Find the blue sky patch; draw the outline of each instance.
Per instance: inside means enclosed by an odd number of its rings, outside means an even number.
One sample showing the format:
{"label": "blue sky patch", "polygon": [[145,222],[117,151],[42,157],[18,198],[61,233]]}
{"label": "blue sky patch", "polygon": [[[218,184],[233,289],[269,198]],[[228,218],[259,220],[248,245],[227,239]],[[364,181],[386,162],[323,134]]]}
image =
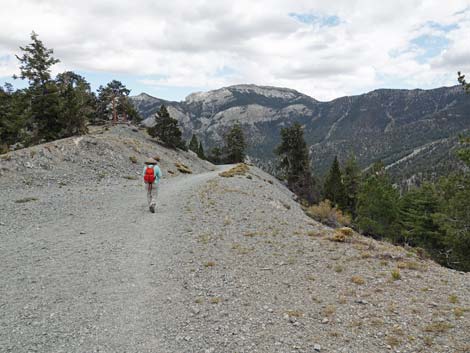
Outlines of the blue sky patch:
{"label": "blue sky patch", "polygon": [[439,36],[427,35],[422,35],[412,40],[410,43],[412,46],[416,47],[422,51],[422,53],[416,56],[416,60],[421,64],[427,62],[428,60],[437,56],[444,50],[448,47],[450,42],[447,38]]}
{"label": "blue sky patch", "polygon": [[331,27],[338,26],[341,22],[340,18],[336,15],[326,16],[309,13],[290,13],[289,16],[294,19],[304,24],[309,24],[318,25],[321,27]]}
{"label": "blue sky patch", "polygon": [[454,24],[445,25],[432,21],[428,22],[425,24],[431,28],[447,33],[448,33],[459,28],[458,24],[454,23]]}

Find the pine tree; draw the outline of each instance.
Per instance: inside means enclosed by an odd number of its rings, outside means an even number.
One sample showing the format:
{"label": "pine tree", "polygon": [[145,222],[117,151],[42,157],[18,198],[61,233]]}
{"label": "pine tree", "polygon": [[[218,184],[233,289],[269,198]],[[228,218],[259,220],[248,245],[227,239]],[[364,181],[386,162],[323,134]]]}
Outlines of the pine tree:
{"label": "pine tree", "polygon": [[400,222],[403,230],[402,233],[404,242],[413,246],[422,247],[435,257],[445,248],[443,241],[443,233],[441,232],[435,216],[440,210],[439,198],[434,185],[430,184],[425,184],[418,188],[407,193],[401,198],[400,215]]}
{"label": "pine tree", "polygon": [[393,241],[399,240],[401,231],[398,223],[399,213],[399,195],[398,190],[394,189],[386,173],[382,163],[375,164],[370,173],[361,183],[358,194],[356,223],[365,234],[380,238],[387,238]]}
{"label": "pine tree", "polygon": [[280,157],[280,168],[284,175],[283,176],[287,179],[288,187],[302,199],[310,203],[314,201],[312,184],[313,180],[310,167],[309,155],[307,146],[303,136],[303,129],[299,123],[295,123],[290,127],[281,129],[281,144],[276,148],[275,153]]}
{"label": "pine tree", "polygon": [[110,121],[113,117],[113,101],[114,103],[114,108],[116,111],[117,116],[125,117],[129,121],[136,123],[140,122],[142,119],[140,115],[130,101],[128,97],[131,91],[123,84],[119,81],[113,80],[104,87],[100,86],[97,90],[98,94],[96,116],[98,122]]}
{"label": "pine tree", "polygon": [[162,105],[156,116],[156,122],[154,126],[147,129],[150,136],[159,138],[163,144],[171,148],[177,148],[186,149],[185,144],[182,139],[182,133],[178,126],[177,120],[172,118],[169,113],[166,107]]}
{"label": "pine tree", "polygon": [[244,161],[245,157],[245,153],[246,145],[244,136],[243,131],[239,123],[235,123],[229,131],[225,137],[225,152],[227,156],[227,163],[240,163]]}
{"label": "pine tree", "polygon": [[37,143],[43,140],[48,141],[60,138],[60,134],[63,127],[60,120],[60,106],[57,85],[51,80],[50,73],[51,67],[60,61],[53,57],[53,50],[46,48],[35,32],[32,32],[31,37],[32,42],[27,47],[19,47],[23,52],[22,56],[16,56],[20,63],[20,75],[13,78],[27,79],[29,83],[29,87],[27,91],[30,101],[30,118],[27,127],[32,133],[31,138],[33,143]]}
{"label": "pine tree", "polygon": [[351,155],[347,161],[344,170],[343,181],[345,192],[345,210],[355,218],[356,216],[357,199],[357,195],[361,177],[361,172],[356,159],[354,155]]}
{"label": "pine tree", "polygon": [[213,147],[211,150],[209,155],[208,158],[209,161],[215,164],[219,164],[222,163],[222,152],[220,148],[218,147]]}
{"label": "pine tree", "polygon": [[89,83],[85,79],[85,78],[73,72],[65,72],[58,75],[56,80],[58,86],[61,105],[60,113],[61,117],[61,124],[63,127],[62,137],[85,134],[87,131],[87,122],[93,120],[96,108],[95,103],[95,97],[92,93]]}
{"label": "pine tree", "polygon": [[334,206],[338,207],[344,211],[346,207],[346,195],[345,188],[342,181],[342,176],[338,160],[336,155],[325,181],[324,188],[324,199],[328,199]]}
{"label": "pine tree", "polygon": [[199,144],[196,136],[193,134],[189,144],[189,149],[197,154],[198,154],[199,146]]}
{"label": "pine tree", "polygon": [[5,84],[5,88],[0,87],[0,154],[8,151],[10,145],[20,142],[24,142],[26,137],[25,129],[29,116],[29,99],[24,90],[13,91],[11,84]]}
{"label": "pine tree", "polygon": [[206,155],[205,157],[203,146],[201,140],[199,143],[198,151],[197,153],[200,159],[206,159]]}

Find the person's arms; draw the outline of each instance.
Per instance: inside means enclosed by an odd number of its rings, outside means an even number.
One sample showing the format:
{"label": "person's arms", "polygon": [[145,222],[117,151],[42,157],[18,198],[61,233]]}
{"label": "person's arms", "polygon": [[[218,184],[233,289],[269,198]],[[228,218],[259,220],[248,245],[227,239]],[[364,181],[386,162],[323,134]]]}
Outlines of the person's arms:
{"label": "person's arms", "polygon": [[162,177],[162,173],[160,167],[158,166],[156,166],[155,170],[155,174],[157,175],[155,175],[158,181],[159,182]]}

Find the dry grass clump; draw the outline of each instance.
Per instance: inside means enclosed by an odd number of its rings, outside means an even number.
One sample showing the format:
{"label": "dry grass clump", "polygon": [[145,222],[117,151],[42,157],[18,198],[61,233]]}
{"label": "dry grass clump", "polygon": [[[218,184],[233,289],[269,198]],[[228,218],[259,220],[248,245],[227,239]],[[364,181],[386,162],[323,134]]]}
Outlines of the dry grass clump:
{"label": "dry grass clump", "polygon": [[363,277],[359,276],[352,276],[351,281],[353,283],[358,285],[362,285],[365,284],[365,281]]}
{"label": "dry grass clump", "polygon": [[344,234],[337,232],[336,232],[332,238],[330,238],[331,241],[340,242],[345,242],[346,240],[346,236]]}
{"label": "dry grass clump", "polygon": [[458,318],[463,317],[466,310],[464,308],[456,307],[458,308],[454,308],[453,312],[457,319]]}
{"label": "dry grass clump", "polygon": [[223,299],[220,297],[214,297],[210,299],[210,303],[213,304],[217,304],[221,303]]}
{"label": "dry grass clump", "polygon": [[394,281],[399,280],[401,279],[401,275],[399,270],[398,268],[391,271],[391,276]]}
{"label": "dry grass clump", "polygon": [[217,264],[213,261],[209,261],[204,263],[204,267],[208,268],[209,267],[213,267]]}
{"label": "dry grass clump", "polygon": [[448,331],[449,329],[453,328],[453,325],[450,324],[445,322],[436,322],[426,326],[424,329],[425,332],[440,333],[444,333]]}
{"label": "dry grass clump", "polygon": [[176,162],[175,165],[178,171],[185,174],[192,174],[192,173],[191,169],[182,163],[178,162]]}
{"label": "dry grass clump", "polygon": [[243,163],[239,163],[241,164],[238,164],[234,167],[226,171],[219,173],[219,176],[224,177],[233,177],[237,175],[239,175],[244,176],[249,170],[249,166]]}
{"label": "dry grass clump", "polygon": [[314,205],[306,209],[306,214],[312,218],[320,222],[329,226],[335,227],[342,226],[349,226],[351,223],[351,217],[342,213],[342,211],[332,206],[330,200],[323,200],[318,205]]}
{"label": "dry grass clump", "polygon": [[343,228],[336,229],[334,234],[332,238],[330,238],[331,241],[342,242],[344,242],[348,240],[348,238],[352,237],[353,233],[353,231],[351,228],[345,227],[341,227]]}
{"label": "dry grass clump", "polygon": [[336,307],[333,305],[329,305],[325,307],[323,311],[324,316],[329,317],[333,316],[336,312]]}
{"label": "dry grass clump", "polygon": [[336,265],[338,266],[335,266],[334,270],[336,273],[340,273],[344,271],[344,267],[340,265]]}
{"label": "dry grass clump", "polygon": [[397,267],[400,269],[421,270],[425,269],[424,268],[420,263],[413,261],[402,261],[397,263]]}
{"label": "dry grass clump", "polygon": [[[5,154],[5,155],[0,156],[0,159],[6,161],[10,161],[12,158],[13,157],[9,154]],[[0,154],[2,151],[2,149],[0,145]],[[6,151],[8,151],[7,149]]]}
{"label": "dry grass clump", "polygon": [[352,236],[354,232],[351,228],[347,227],[342,227],[338,229],[337,230],[337,231],[343,234],[348,237],[348,236]]}
{"label": "dry grass clump", "polygon": [[25,203],[33,201],[37,201],[39,199],[35,197],[27,197],[25,198],[19,199],[14,202],[19,203]]}
{"label": "dry grass clump", "polygon": [[133,164],[136,164],[138,162],[137,157],[134,156],[130,156],[129,159]]}
{"label": "dry grass clump", "polygon": [[260,233],[255,231],[249,231],[251,232],[247,232],[243,234],[243,236],[248,237],[254,237],[258,235],[260,235]]}
{"label": "dry grass clump", "polygon": [[449,303],[456,304],[460,301],[459,300],[457,296],[455,295],[450,295],[449,298]]}
{"label": "dry grass clump", "polygon": [[298,318],[303,317],[304,313],[302,311],[298,310],[288,310],[287,312],[286,310],[286,315],[290,317],[293,317]]}
{"label": "dry grass clump", "polygon": [[394,336],[387,336],[386,339],[386,343],[392,347],[394,348],[395,347],[399,346],[401,344],[401,340]]}

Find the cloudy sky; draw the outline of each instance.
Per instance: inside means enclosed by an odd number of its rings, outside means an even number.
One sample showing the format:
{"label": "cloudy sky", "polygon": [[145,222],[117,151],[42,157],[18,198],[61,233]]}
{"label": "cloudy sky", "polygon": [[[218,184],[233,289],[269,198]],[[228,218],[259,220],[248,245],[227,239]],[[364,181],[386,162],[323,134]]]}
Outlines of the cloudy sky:
{"label": "cloudy sky", "polygon": [[113,79],[123,81],[135,95],[143,91],[164,99],[181,100],[188,94],[240,83],[249,83],[293,88],[320,100],[329,100],[340,96],[363,93],[378,88],[430,88],[456,84],[457,70],[470,73],[470,0],[399,0],[387,1],[365,0],[255,0],[112,0],[72,0],[0,0],[0,83],[12,82],[19,88],[21,83],[10,78],[18,70],[15,55],[20,53],[18,46],[28,45],[30,32],[35,30],[46,46],[53,49],[61,63],[55,66],[53,73],[70,70],[83,74],[94,88]]}

